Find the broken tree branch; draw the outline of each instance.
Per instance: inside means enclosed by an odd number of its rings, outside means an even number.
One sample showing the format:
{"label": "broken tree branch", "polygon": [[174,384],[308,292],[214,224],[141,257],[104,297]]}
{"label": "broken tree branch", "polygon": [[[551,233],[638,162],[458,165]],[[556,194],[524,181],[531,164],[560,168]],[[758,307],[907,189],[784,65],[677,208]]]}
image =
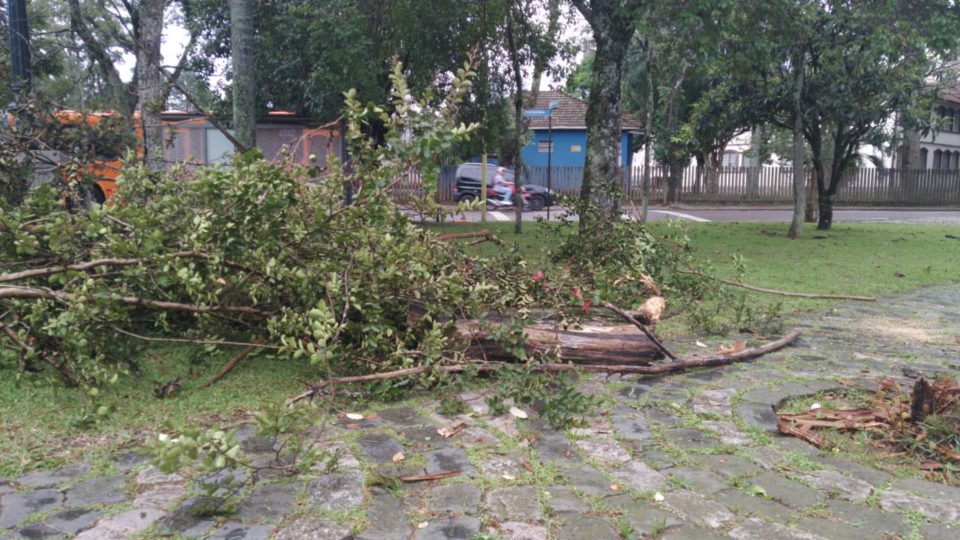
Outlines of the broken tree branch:
{"label": "broken tree branch", "polygon": [[449,242],[461,239],[474,238],[479,238],[483,240],[492,242],[498,245],[503,245],[503,241],[485,228],[484,230],[471,232],[459,233],[453,233],[441,235],[436,238],[441,241]]}
{"label": "broken tree branch", "polygon": [[[654,365],[587,365],[565,364],[542,364],[529,367],[532,371],[549,373],[577,371],[613,374],[626,374],[659,375],[696,368],[721,366],[752,359],[783,348],[793,342],[800,334],[800,330],[793,330],[778,340],[730,354],[700,355],[670,363]],[[286,405],[292,405],[298,402],[320,395],[325,388],[329,386],[411,377],[431,372],[454,373],[461,373],[465,371],[492,372],[514,364],[503,362],[474,362],[439,366],[422,366],[365,375],[330,378],[310,385],[308,390],[288,400]]]}
{"label": "broken tree branch", "polygon": [[[69,271],[87,271],[106,266],[133,266],[145,261],[138,258],[104,258],[68,265],[44,267],[4,274],[0,274],[0,283],[16,281],[53,275]],[[193,258],[207,260],[211,258],[207,253],[193,251],[179,251],[164,255],[167,258]],[[260,274],[257,270],[242,264],[229,261],[223,261],[224,266],[241,270],[249,273]]]}
{"label": "broken tree branch", "polygon": [[[834,294],[804,293],[791,292],[765,288],[750,285],[720,278],[712,277],[716,281],[723,284],[762,293],[791,297],[805,298],[810,299],[825,299],[848,300],[872,302],[876,302],[876,297]],[[701,275],[697,272],[688,270],[677,270],[681,273],[692,275]]]}
{"label": "broken tree branch", "polygon": [[[212,313],[217,312],[246,314],[267,317],[271,316],[270,312],[247,306],[235,306],[213,305],[187,304],[175,302],[154,300],[130,296],[112,295],[94,295],[79,298],[86,301],[112,301],[131,306],[157,309],[161,311],[178,311],[194,313]],[[7,298],[26,298],[68,301],[72,299],[72,295],[63,292],[22,286],[2,286],[0,290],[0,299]]]}
{"label": "broken tree branch", "polygon": [[239,364],[239,362],[253,351],[262,345],[266,338],[260,337],[252,343],[232,357],[211,380],[203,384],[200,388],[207,388],[214,384],[223,378]]}
{"label": "broken tree branch", "polygon": [[110,327],[118,333],[141,340],[150,342],[171,343],[177,343],[201,345],[233,346],[246,347],[253,347],[274,350],[281,350],[280,346],[261,343],[240,342],[223,340],[211,340],[184,338],[167,338],[146,336],[134,333],[115,326]]}
{"label": "broken tree branch", "polygon": [[624,319],[633,324],[643,332],[647,337],[662,353],[676,363],[678,358],[664,346],[648,327],[637,320],[630,314],[609,302],[603,302],[601,305],[605,308],[615,313]]}

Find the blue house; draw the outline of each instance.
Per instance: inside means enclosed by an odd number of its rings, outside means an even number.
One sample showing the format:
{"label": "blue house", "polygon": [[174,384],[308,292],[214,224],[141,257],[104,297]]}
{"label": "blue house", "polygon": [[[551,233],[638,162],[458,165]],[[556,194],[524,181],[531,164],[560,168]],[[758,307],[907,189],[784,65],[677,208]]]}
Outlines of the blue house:
{"label": "blue house", "polygon": [[[582,100],[557,91],[540,91],[535,104],[528,105],[527,108],[546,109],[551,101],[556,102],[558,106],[552,113],[552,136],[553,140],[552,167],[584,167],[587,134],[585,119],[588,104]],[[544,118],[530,118],[529,130],[533,133],[533,140],[522,149],[521,153],[524,164],[530,168],[546,167],[548,163],[548,120]],[[627,169],[632,165],[632,157],[631,146],[632,138],[642,132],[642,123],[629,113],[622,113],[621,153],[621,166]]]}

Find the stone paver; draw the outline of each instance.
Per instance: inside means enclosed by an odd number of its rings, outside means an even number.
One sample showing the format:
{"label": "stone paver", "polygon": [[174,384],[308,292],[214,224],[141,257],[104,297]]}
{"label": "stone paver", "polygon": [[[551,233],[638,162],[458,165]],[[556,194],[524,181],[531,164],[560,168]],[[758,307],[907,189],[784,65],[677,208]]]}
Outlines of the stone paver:
{"label": "stone paver", "polygon": [[[602,397],[603,410],[569,432],[552,428],[529,407],[530,419],[490,415],[485,400],[492,386],[463,393],[471,414],[442,417],[437,401],[402,401],[375,412],[358,410],[360,421],[341,413],[313,445],[316,450],[344,452],[337,471],[328,471],[320,464],[300,477],[286,477],[278,470],[249,475],[224,471],[206,479],[224,497],[223,480],[231,473],[247,485],[231,516],[205,517],[194,512],[200,493],[187,477],[159,472],[141,453],[129,452],[111,458],[104,477],[85,462],[0,480],[0,539],[75,537],[84,540],[167,537],[204,537],[220,540],[312,539],[403,540],[473,540],[481,531],[507,539],[544,540],[614,540],[627,528],[636,536],[671,540],[725,538],[791,540],[918,537],[931,540],[960,538],[960,488],[914,479],[903,479],[777,433],[774,407],[785,399],[836,388],[839,378],[871,390],[879,377],[888,376],[909,386],[918,372],[958,375],[960,346],[954,339],[960,326],[960,286],[951,285],[883,298],[872,304],[841,304],[816,317],[804,316],[785,321],[785,326],[800,326],[805,334],[796,345],[743,364],[657,378],[580,375],[581,390]],[[256,435],[256,427],[246,423],[235,431],[252,463],[269,463],[277,442]],[[675,337],[675,349],[684,354],[703,351],[694,342],[704,340],[710,351],[739,337]],[[927,325],[928,341],[900,338],[884,320]],[[448,479],[419,482],[396,477],[425,474],[454,475]],[[455,437],[441,437],[437,428],[467,425]],[[795,461],[799,457],[817,466],[807,467]]]}
{"label": "stone paver", "polygon": [[491,515],[495,515],[506,521],[535,521],[541,518],[541,512],[538,494],[538,490],[532,486],[524,486],[520,487],[508,487],[495,489],[486,494],[485,504]]}
{"label": "stone paver", "polygon": [[349,537],[350,533],[350,527],[328,519],[309,517],[303,517],[297,519],[281,528],[278,533],[274,536],[274,540],[341,540]]}
{"label": "stone paver", "polygon": [[429,521],[425,527],[418,529],[414,536],[414,540],[472,540],[479,533],[480,527],[480,523],[478,519],[473,517],[461,517],[451,518],[441,518]]}
{"label": "stone paver", "polygon": [[20,524],[34,514],[48,511],[61,505],[63,501],[62,493],[54,489],[41,489],[37,491],[9,493],[0,500],[0,529],[6,529]]}
{"label": "stone paver", "polygon": [[576,516],[568,519],[561,529],[558,536],[558,540],[617,540],[621,538],[610,522],[602,518],[593,516]]}
{"label": "stone paver", "polygon": [[15,483],[21,486],[34,489],[54,487],[54,486],[77,479],[89,473],[91,469],[90,465],[85,463],[78,463],[48,471],[37,471],[26,474],[16,479]]}
{"label": "stone paver", "polygon": [[457,483],[439,486],[431,490],[429,494],[429,511],[443,513],[475,514],[479,505],[481,497],[481,491],[476,485],[461,483]]}
{"label": "stone paver", "polygon": [[433,474],[454,472],[458,471],[464,475],[469,475],[473,473],[473,468],[464,450],[459,448],[447,448],[425,453],[427,474]]}
{"label": "stone paver", "polygon": [[153,509],[135,509],[108,517],[102,520],[94,527],[83,532],[76,536],[74,540],[126,540],[149,527],[165,514],[161,511]]}
{"label": "stone paver", "polygon": [[290,513],[294,510],[299,495],[303,490],[303,485],[299,483],[287,483],[283,484],[268,484],[255,488],[251,494],[237,505],[236,512],[236,517],[243,521],[260,521],[277,519]]}
{"label": "stone paver", "polygon": [[405,513],[404,501],[402,497],[387,493],[379,493],[374,495],[367,513],[369,526],[357,536],[357,540],[406,540],[410,535],[412,530]]}
{"label": "stone paver", "polygon": [[708,528],[718,528],[734,520],[734,515],[724,506],[720,503],[693,492],[684,490],[665,494],[664,505],[670,510],[686,521]]}
{"label": "stone paver", "polygon": [[121,475],[93,478],[76,483],[67,490],[65,504],[69,506],[75,506],[109,505],[125,502],[128,498],[124,488],[125,477]]}
{"label": "stone paver", "polygon": [[275,527],[265,525],[246,525],[234,522],[230,522],[223,525],[210,533],[205,540],[268,540]]}
{"label": "stone paver", "polygon": [[347,472],[330,474],[311,482],[308,487],[308,500],[311,505],[324,510],[349,510],[361,504],[364,496],[363,485],[363,475],[358,472]]}

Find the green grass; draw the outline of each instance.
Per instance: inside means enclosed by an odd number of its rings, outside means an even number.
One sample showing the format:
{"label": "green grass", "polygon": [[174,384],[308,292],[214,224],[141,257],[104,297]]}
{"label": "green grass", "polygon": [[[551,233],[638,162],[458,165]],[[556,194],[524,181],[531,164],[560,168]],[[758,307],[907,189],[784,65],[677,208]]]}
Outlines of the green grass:
{"label": "green grass", "polygon": [[[317,375],[308,365],[263,355],[247,358],[223,380],[209,389],[196,388],[212,375],[235,350],[226,350],[216,356],[197,359],[198,349],[185,346],[154,346],[138,360],[143,373],[139,379],[123,378],[115,391],[104,392],[104,399],[116,410],[99,425],[83,430],[76,427],[77,413],[86,398],[77,391],[57,387],[17,384],[13,370],[0,370],[0,476],[15,476],[26,470],[63,464],[79,459],[101,464],[108,453],[141,441],[144,434],[158,428],[167,420],[179,423],[223,424],[246,418],[249,412],[288,398],[302,390],[300,379],[310,380]],[[702,261],[713,261],[719,277],[734,277],[733,254],[741,254],[746,262],[746,282],[757,286],[803,292],[884,295],[960,279],[960,242],[943,236],[957,233],[957,227],[935,226],[840,224],[825,234],[808,228],[805,238],[793,241],[785,237],[786,225],[753,223],[695,223],[688,226],[691,241]],[[538,233],[539,223],[525,223],[525,234],[514,236],[511,223],[429,225],[436,232],[464,232],[487,227],[511,245],[516,245],[534,267],[547,264],[546,253],[553,245]],[[821,310],[832,302],[794,299],[751,293],[748,300],[764,306],[783,299],[785,311]],[[168,381],[182,375],[183,387],[174,398],[160,400],[153,396],[154,381]],[[503,249],[488,242],[469,248],[482,255]],[[664,230],[664,223],[652,223],[653,233]]]}
{"label": "green grass", "polygon": [[[808,227],[803,238],[796,240],[787,239],[785,223],[691,223],[686,225],[691,242],[700,260],[713,263],[718,278],[735,278],[735,269],[732,258],[736,253],[742,256],[746,266],[745,282],[756,286],[796,292],[876,296],[887,295],[935,284],[960,280],[960,242],[944,235],[958,235],[958,227],[931,225],[859,224],[835,224],[832,230],[824,232]],[[513,223],[492,222],[485,224],[449,224],[429,225],[430,229],[442,233],[489,229],[510,245],[518,248],[528,259],[546,264],[545,253],[552,247],[549,238],[539,233],[540,223],[524,223],[524,234],[518,236],[513,233]],[[837,303],[833,301],[790,298],[751,292],[750,298],[764,305],[779,301],[783,301],[783,312],[820,309]],[[500,248],[490,243],[482,243],[473,248],[478,254],[490,254]],[[665,222],[652,222],[649,227],[654,234],[665,230]]]}
{"label": "green grass", "polygon": [[[159,429],[167,420],[183,425],[202,424],[207,425],[232,423],[248,417],[249,413],[292,396],[303,389],[298,379],[309,380],[317,376],[306,362],[296,362],[267,355],[248,356],[223,380],[209,388],[199,388],[237,349],[232,348],[196,361],[199,349],[178,345],[154,346],[143,354],[138,363],[142,371],[140,378],[122,377],[116,387],[102,393],[103,399],[116,410],[96,426],[86,429],[76,427],[80,409],[87,399],[81,391],[43,384],[16,383],[14,370],[0,368],[0,464],[0,476],[17,476],[25,470],[57,466],[81,459],[101,465],[109,454],[127,446],[134,447],[142,440],[144,432]],[[170,399],[154,398],[153,388],[156,381],[167,382],[179,376],[183,377],[181,389]]]}

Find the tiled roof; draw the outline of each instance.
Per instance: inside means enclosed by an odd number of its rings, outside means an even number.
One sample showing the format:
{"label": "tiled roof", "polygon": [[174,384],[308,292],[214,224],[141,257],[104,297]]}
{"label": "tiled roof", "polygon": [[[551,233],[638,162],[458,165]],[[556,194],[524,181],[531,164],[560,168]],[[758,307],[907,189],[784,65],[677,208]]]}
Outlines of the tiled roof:
{"label": "tiled roof", "polygon": [[[536,104],[529,104],[529,96],[524,105],[525,109],[535,108],[546,109],[550,101],[556,101],[559,106],[553,112],[553,129],[586,129],[585,119],[588,103],[575,97],[556,91],[547,91],[541,90],[538,94]],[[622,130],[637,130],[642,129],[642,123],[635,117],[628,113],[622,113]],[[545,118],[531,118],[529,126],[532,129],[546,129],[549,121]]]}

